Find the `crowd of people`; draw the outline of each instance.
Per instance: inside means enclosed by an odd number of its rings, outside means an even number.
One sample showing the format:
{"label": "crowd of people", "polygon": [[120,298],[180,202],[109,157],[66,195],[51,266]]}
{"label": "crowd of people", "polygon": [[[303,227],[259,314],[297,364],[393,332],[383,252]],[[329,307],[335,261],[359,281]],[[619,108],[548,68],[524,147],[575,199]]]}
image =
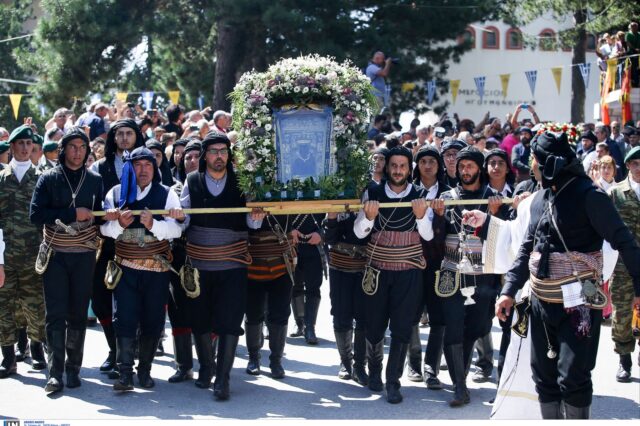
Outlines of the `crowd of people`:
{"label": "crowd of people", "polygon": [[640,87],[640,76],[638,62],[640,59],[640,35],[637,22],[631,22],[628,27],[628,32],[618,31],[614,34],[605,33],[600,36],[598,40],[595,52],[598,58],[598,66],[603,75],[607,70],[607,61],[610,59],[617,59],[621,64],[627,58],[631,58],[632,71],[631,72],[631,87]]}
{"label": "crowd of people", "polygon": [[[247,202],[238,187],[234,163],[235,137],[227,111],[187,111],[180,105],[170,105],[166,111],[137,111],[135,105],[118,102],[113,107],[97,102],[78,118],[65,108],[56,111],[41,135],[30,119],[10,133],[0,128],[0,237],[0,343],[3,357],[0,379],[14,375],[26,349],[15,348],[20,336],[28,335],[34,369],[48,369],[47,393],[80,386],[88,304],[92,307],[104,331],[106,360],[99,369],[113,379],[115,392],[133,391],[136,359],[138,385],[143,388],[154,387],[151,369],[168,312],[177,368],[169,383],[193,379],[193,345],[200,365],[195,385],[206,390],[213,384],[216,399],[230,398],[230,376],[240,336],[244,335],[249,356],[246,374],[262,375],[261,350],[268,336],[270,376],[285,378],[283,359],[290,315],[296,325],[289,338],[303,337],[310,346],[318,344],[315,328],[324,274],[329,278],[331,311],[342,380],[353,380],[375,392],[385,391],[389,403],[401,403],[400,381],[405,365],[409,381],[423,381],[430,390],[444,389],[439,377],[443,355],[453,386],[452,408],[469,404],[468,374],[473,382],[491,381],[494,366],[491,327],[496,314],[503,330],[496,373],[501,375],[511,334],[514,297],[531,275],[532,371],[544,418],[588,418],[592,392],[590,373],[595,365],[603,296],[613,302],[613,340],[621,361],[616,380],[631,382],[631,356],[636,345],[631,323],[633,304],[640,310],[640,230],[637,218],[640,195],[640,123],[579,124],[579,139],[572,145],[564,132],[551,132],[532,106],[521,104],[503,121],[488,114],[478,122],[444,114],[435,125],[423,125],[415,118],[406,132],[386,114],[375,115],[368,135],[371,158],[371,179],[362,196],[364,208],[356,213],[268,215],[263,211],[185,214],[185,208],[243,208]],[[486,271],[487,257],[500,257],[500,244],[489,244],[499,226],[518,217],[527,198],[531,225],[510,271]],[[601,247],[604,239],[622,255],[608,289],[603,288]],[[429,340],[423,354],[418,325],[429,317]],[[561,287],[573,278],[570,294],[584,299],[568,306]],[[391,334],[384,382],[382,376],[386,330]],[[411,202],[388,210],[381,203]],[[564,275],[559,265],[579,263]],[[470,373],[474,351],[478,352],[474,373]]]}

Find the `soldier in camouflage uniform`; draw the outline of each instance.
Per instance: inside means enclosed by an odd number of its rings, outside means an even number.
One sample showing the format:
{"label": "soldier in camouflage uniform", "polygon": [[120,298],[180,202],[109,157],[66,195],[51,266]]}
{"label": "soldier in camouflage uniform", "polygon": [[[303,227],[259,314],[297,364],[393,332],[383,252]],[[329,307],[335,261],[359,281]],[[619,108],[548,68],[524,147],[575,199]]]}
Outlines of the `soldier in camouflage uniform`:
{"label": "soldier in camouflage uniform", "polygon": [[[615,352],[620,355],[620,365],[616,377],[617,382],[631,382],[631,368],[632,364],[631,355],[634,350],[635,340],[632,334],[632,305],[638,309],[639,295],[634,293],[633,281],[620,257],[619,258],[609,285],[613,309],[612,320],[612,336],[615,346]],[[610,189],[609,193],[624,222],[638,241],[640,237],[640,147],[634,147],[625,158],[625,164],[629,172],[627,178]]]}
{"label": "soldier in camouflage uniform", "polygon": [[2,347],[3,361],[0,367],[0,378],[4,378],[16,372],[16,358],[13,345],[17,342],[18,325],[16,321],[16,310],[19,310],[26,321],[28,334],[31,339],[31,350],[34,369],[40,370],[46,368],[42,343],[45,339],[44,325],[45,321],[45,313],[41,277],[35,273],[34,266],[40,242],[39,230],[29,222],[29,210],[32,194],[38,177],[36,170],[29,158],[32,150],[33,130],[27,126],[21,126],[12,132],[9,140],[13,158],[7,167],[0,172],[0,228],[3,229],[6,247],[4,268],[6,277],[4,285],[0,289],[0,343]]}

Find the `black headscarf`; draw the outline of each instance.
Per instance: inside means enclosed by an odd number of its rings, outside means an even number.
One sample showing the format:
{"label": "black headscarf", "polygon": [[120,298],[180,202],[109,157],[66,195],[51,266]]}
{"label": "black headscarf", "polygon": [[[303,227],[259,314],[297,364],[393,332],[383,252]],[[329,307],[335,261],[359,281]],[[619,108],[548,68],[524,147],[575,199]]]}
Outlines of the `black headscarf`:
{"label": "black headscarf", "polygon": [[105,157],[109,160],[113,160],[117,151],[117,146],[115,140],[116,131],[121,128],[126,127],[133,129],[136,135],[136,141],[133,149],[144,146],[145,139],[140,129],[134,120],[129,118],[116,121],[110,128],[107,137],[105,145]]}
{"label": "black headscarf", "polygon": [[172,151],[171,155],[169,159],[169,165],[173,170],[177,165],[175,162],[175,148],[179,146],[184,146],[185,148],[188,143],[189,143],[190,139],[177,139],[172,146]]}
{"label": "black headscarf", "polygon": [[[158,167],[160,171],[163,185],[170,186],[174,185],[174,181],[168,161],[165,156],[163,160],[159,167]],[[146,148],[150,149],[154,149],[160,151],[163,156],[164,156],[164,148],[161,142],[156,139],[152,138],[147,140],[145,144]]]}
{"label": "black headscarf", "polygon": [[58,163],[64,165],[65,163],[65,155],[64,153],[66,145],[72,140],[77,139],[81,139],[87,148],[86,150],[84,162],[86,163],[90,153],[89,144],[89,139],[85,132],[83,128],[77,127],[72,127],[67,131],[61,139],[59,143],[58,154]]}
{"label": "black headscarf", "polygon": [[457,139],[453,139],[445,142],[442,146],[441,151],[441,155],[444,155],[445,152],[450,149],[456,149],[460,151],[468,146],[464,141]]}
{"label": "black headscarf", "polygon": [[133,165],[134,161],[147,160],[152,163],[154,170],[153,183],[160,183],[161,181],[160,173],[156,163],[154,154],[147,148],[143,146],[135,149],[129,154],[124,156],[125,164],[122,172],[120,193],[119,208],[122,208],[135,202],[137,195],[137,182]]}
{"label": "black headscarf", "polygon": [[547,131],[535,136],[531,144],[531,149],[538,162],[542,178],[542,187],[548,188],[554,185],[559,186],[574,176],[588,178],[585,173],[583,165],[577,157],[571,146],[565,133],[554,133]]}
{"label": "black headscarf", "polygon": [[488,164],[491,157],[497,156],[504,160],[506,164],[507,168],[506,183],[512,187],[513,187],[515,180],[515,176],[509,164],[509,160],[505,151],[499,148],[494,148],[486,155],[484,165],[484,172],[488,177]]}
{"label": "black headscarf", "polygon": [[415,165],[413,171],[413,179],[416,184],[420,184],[420,171],[418,166],[420,159],[426,156],[430,156],[435,158],[438,163],[438,169],[436,177],[437,181],[444,184],[445,166],[442,157],[438,151],[436,147],[426,144],[419,149],[414,158]]}
{"label": "black headscarf", "polygon": [[233,173],[233,157],[230,140],[228,138],[225,134],[215,131],[210,131],[204,138],[201,143],[200,157],[199,166],[199,171],[202,172],[206,171],[206,153],[208,149],[211,145],[218,144],[224,144],[227,148],[229,152],[227,159],[226,169],[228,173]]}
{"label": "black headscarf", "polygon": [[386,164],[387,165],[388,165],[391,157],[394,156],[403,156],[407,158],[410,165],[412,164],[413,158],[412,154],[410,150],[402,146],[398,145],[393,148],[388,150],[385,156]]}
{"label": "black headscarf", "polygon": [[476,163],[478,166],[480,174],[479,178],[481,183],[486,183],[486,177],[484,169],[484,156],[481,151],[473,146],[467,146],[456,153],[456,176],[459,181],[462,182],[459,173],[458,166],[461,160],[470,160]]}

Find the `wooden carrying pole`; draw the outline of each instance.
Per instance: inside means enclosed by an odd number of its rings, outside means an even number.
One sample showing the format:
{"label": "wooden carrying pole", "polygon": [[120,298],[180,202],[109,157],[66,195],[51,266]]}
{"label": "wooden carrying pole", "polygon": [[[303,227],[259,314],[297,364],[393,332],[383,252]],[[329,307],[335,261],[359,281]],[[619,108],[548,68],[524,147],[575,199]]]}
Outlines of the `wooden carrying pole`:
{"label": "wooden carrying pole", "polygon": [[[248,202],[245,207],[223,208],[199,208],[183,209],[184,214],[208,214],[231,213],[248,213],[252,212],[254,208],[260,209],[272,215],[305,214],[310,214],[334,212],[347,212],[360,210],[364,206],[359,199],[351,199],[349,200],[297,201],[283,202]],[[462,205],[481,205],[488,204],[488,199],[466,200],[458,200],[445,200],[445,206]],[[396,203],[380,203],[380,208],[384,209],[410,207],[412,206],[412,202],[398,202]],[[155,215],[166,215],[170,211],[163,209],[158,209],[149,211]],[[107,213],[103,211],[93,211],[93,216],[103,216]],[[510,198],[502,198],[503,204],[511,204],[514,200]],[[132,210],[132,215],[140,215],[141,210]],[[427,205],[430,206],[430,201],[427,201]]]}

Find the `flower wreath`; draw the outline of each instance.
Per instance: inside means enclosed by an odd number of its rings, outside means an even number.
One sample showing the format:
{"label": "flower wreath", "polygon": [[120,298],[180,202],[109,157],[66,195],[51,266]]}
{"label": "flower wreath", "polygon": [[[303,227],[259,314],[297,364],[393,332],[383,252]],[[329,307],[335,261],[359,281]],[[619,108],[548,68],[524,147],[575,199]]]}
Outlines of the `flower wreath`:
{"label": "flower wreath", "polygon": [[538,129],[537,134],[543,133],[547,131],[554,133],[565,133],[570,144],[575,145],[580,136],[580,132],[576,126],[570,123],[554,123],[550,122],[544,124]]}
{"label": "flower wreath", "polygon": [[[259,73],[254,71],[243,74],[230,96],[232,101],[233,127],[239,133],[236,145],[239,186],[249,199],[259,201],[285,199],[333,199],[358,197],[368,182],[369,163],[366,136],[370,117],[377,104],[368,78],[348,61],[339,64],[333,58],[316,55],[284,59],[269,67],[266,72]],[[319,181],[309,178],[302,181],[296,179],[286,182],[277,182],[277,160],[275,142],[275,130],[272,116],[274,108],[287,104],[299,105],[322,104],[330,106],[333,110],[333,153],[338,168],[335,174],[323,177]]]}

